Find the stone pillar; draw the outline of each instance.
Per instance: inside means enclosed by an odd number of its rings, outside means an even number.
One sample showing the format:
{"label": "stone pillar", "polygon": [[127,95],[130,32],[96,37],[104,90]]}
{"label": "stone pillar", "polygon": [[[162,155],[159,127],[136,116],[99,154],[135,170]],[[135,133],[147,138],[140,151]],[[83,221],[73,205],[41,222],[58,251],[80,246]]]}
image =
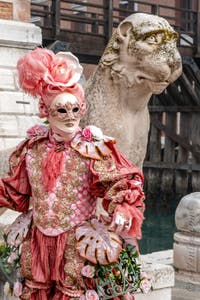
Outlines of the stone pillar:
{"label": "stone pillar", "polygon": [[185,196],[181,200],[176,210],[175,217],[176,226],[179,232],[175,233],[174,238],[174,266],[176,269],[176,286],[180,288],[184,294],[184,298],[180,299],[200,299],[196,298],[198,290],[200,293],[200,192],[196,192]]}
{"label": "stone pillar", "polygon": [[[33,100],[30,96],[26,95],[20,91],[17,84],[16,69],[16,64],[19,58],[28,51],[34,48],[42,43],[41,29],[38,27],[30,23],[30,0],[0,0],[0,177],[4,176],[8,169],[8,157],[13,149],[25,136],[28,128],[39,122],[37,115],[37,101]],[[9,210],[7,210],[0,218],[0,232],[2,233],[3,228],[14,220],[18,214]],[[0,299],[6,300],[17,299],[12,297],[7,297],[3,295],[3,283],[1,280],[1,272],[0,274]]]}
{"label": "stone pillar", "polygon": [[26,130],[34,124],[38,123],[37,112],[37,101],[34,100],[20,91],[17,85],[16,76],[16,64],[18,59],[28,51],[41,44],[42,40],[40,28],[32,24],[28,23],[30,19],[30,0],[0,0],[0,151],[1,155],[4,159],[0,164],[0,178],[4,175],[7,170],[7,158],[10,152],[9,149],[17,145],[26,135]]}

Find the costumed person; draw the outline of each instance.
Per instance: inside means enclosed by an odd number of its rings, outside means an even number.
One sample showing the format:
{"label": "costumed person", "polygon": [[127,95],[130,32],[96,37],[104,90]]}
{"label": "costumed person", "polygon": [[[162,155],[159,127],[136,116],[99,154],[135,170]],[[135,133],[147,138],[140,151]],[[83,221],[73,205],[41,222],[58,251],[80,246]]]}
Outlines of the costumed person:
{"label": "costumed person", "polygon": [[[23,213],[17,222],[17,232],[13,226],[8,235],[9,244],[20,245],[21,254],[20,271],[23,287],[20,299],[40,300],[97,299],[106,299],[97,288],[95,279],[92,274],[87,275],[87,270],[94,270],[95,266],[105,266],[116,262],[125,244],[134,244],[136,240],[141,238],[141,227],[143,219],[144,203],[144,195],[142,190],[143,174],[117,150],[114,139],[104,135],[98,127],[91,126],[81,129],[79,125],[80,120],[86,109],[83,89],[78,82],[82,73],[82,69],[77,58],[70,52],[60,52],[55,55],[52,51],[42,48],[37,48],[19,59],[17,66],[19,83],[23,91],[39,99],[39,105],[40,117],[48,119],[48,125],[36,125],[27,131],[28,137],[15,149],[10,158],[10,175],[0,181],[0,207],[6,207]],[[110,299],[121,299],[128,294],[119,290],[108,292]],[[32,207],[30,211],[30,199]]]}

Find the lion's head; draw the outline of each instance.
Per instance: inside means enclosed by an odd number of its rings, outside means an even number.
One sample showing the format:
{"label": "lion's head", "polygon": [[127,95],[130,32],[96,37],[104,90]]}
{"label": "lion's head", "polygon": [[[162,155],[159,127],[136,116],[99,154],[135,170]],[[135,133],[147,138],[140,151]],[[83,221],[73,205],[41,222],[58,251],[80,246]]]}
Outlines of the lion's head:
{"label": "lion's head", "polygon": [[172,82],[180,76],[182,71],[181,57],[177,49],[176,43],[178,38],[178,34],[169,24],[166,20],[158,16],[141,13],[137,13],[131,15],[124,20],[120,24],[113,34],[109,42],[101,59],[101,67],[111,66],[111,74],[114,79],[125,78],[126,80],[126,84],[130,87],[134,85],[140,85],[155,94],[160,93]]}

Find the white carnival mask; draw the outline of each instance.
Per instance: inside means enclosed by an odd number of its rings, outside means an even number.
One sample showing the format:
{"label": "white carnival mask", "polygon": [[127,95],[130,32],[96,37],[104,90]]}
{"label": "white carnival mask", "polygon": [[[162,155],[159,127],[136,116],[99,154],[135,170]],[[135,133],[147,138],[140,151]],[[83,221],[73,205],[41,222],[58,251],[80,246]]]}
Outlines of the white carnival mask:
{"label": "white carnival mask", "polygon": [[81,118],[81,111],[77,98],[72,94],[65,92],[67,93],[62,93],[57,95],[53,100],[48,110],[49,112],[48,120],[53,131],[55,133],[59,135],[64,137],[68,135],[72,135],[75,134],[79,127],[80,120]]}

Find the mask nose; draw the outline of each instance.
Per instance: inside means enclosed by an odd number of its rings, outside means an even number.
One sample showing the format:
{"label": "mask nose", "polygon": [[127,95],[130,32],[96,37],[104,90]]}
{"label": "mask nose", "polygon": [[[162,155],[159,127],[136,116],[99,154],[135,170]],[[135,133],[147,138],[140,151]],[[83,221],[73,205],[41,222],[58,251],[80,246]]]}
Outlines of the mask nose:
{"label": "mask nose", "polygon": [[72,110],[67,110],[66,113],[66,118],[74,119],[74,114]]}

